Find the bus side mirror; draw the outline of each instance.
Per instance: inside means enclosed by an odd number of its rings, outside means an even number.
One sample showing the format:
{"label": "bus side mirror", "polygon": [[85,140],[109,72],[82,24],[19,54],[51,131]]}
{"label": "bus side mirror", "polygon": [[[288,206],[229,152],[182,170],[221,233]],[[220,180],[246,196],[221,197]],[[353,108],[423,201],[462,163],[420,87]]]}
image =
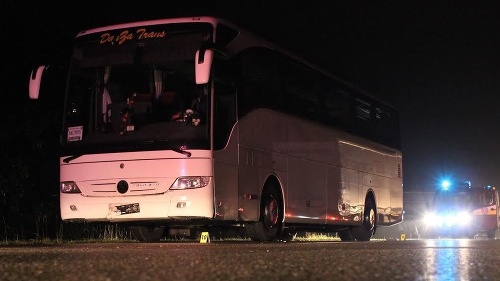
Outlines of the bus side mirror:
{"label": "bus side mirror", "polygon": [[45,70],[47,66],[42,65],[44,66],[39,66],[34,68],[31,73],[30,77],[29,86],[29,97],[32,99],[38,99],[39,95],[42,78],[43,71]]}
{"label": "bus side mirror", "polygon": [[195,70],[196,84],[204,84],[208,83],[209,79],[210,79],[211,67],[213,59],[214,51],[209,49],[201,49],[196,51],[195,62]]}

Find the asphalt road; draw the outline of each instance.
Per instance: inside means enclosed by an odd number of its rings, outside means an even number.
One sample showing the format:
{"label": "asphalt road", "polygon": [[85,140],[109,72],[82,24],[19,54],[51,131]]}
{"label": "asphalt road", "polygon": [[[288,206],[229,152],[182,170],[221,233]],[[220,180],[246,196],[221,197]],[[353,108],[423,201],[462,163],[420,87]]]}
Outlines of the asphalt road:
{"label": "asphalt road", "polygon": [[253,280],[427,280],[500,280],[500,240],[475,239],[471,240],[443,240],[376,241],[364,242],[312,242],[270,243],[236,242],[215,242],[203,244],[193,242],[138,243],[106,243],[0,246],[0,280],[182,280]]}

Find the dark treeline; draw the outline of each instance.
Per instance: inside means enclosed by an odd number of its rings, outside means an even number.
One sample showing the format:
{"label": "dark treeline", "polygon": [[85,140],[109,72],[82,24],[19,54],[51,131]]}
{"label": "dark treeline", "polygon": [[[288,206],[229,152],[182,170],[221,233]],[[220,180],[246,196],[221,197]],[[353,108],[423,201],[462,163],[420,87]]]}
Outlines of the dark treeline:
{"label": "dark treeline", "polygon": [[27,101],[28,95],[27,90],[24,96],[19,95],[7,102],[2,103],[1,120],[3,120],[0,135],[1,156],[0,183],[0,236],[2,240],[23,239],[35,239],[45,237],[54,237],[57,226],[58,197],[58,132],[60,125],[60,112],[56,103],[51,103],[48,99],[37,101]]}
{"label": "dark treeline", "polygon": [[62,89],[61,80],[56,84],[45,86],[38,100],[30,100],[28,96],[28,71],[17,90],[11,89],[1,95],[7,97],[0,105],[0,241],[33,240],[66,240],[116,238],[130,237],[126,229],[116,224],[75,224],[62,222],[60,218],[59,203],[59,140],[62,112]]}

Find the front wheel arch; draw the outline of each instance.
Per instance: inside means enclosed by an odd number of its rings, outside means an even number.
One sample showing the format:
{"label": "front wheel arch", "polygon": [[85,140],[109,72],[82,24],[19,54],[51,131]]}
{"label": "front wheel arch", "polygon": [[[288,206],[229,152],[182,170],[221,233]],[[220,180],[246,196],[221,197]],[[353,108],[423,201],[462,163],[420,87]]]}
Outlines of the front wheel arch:
{"label": "front wheel arch", "polygon": [[284,202],[282,192],[278,181],[274,178],[270,178],[265,184],[260,197],[259,218],[257,222],[250,222],[245,225],[245,229],[248,236],[254,241],[264,242],[277,240],[283,234],[284,208]]}

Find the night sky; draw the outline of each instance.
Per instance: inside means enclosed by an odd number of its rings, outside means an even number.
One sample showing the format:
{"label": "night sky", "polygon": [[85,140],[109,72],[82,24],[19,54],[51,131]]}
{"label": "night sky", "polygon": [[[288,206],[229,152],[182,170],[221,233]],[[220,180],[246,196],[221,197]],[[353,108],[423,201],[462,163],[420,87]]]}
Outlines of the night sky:
{"label": "night sky", "polygon": [[290,1],[166,1],[92,1],[36,2],[6,0],[0,4],[3,53],[2,64],[2,96],[8,95],[19,107],[28,102],[28,79],[31,67],[39,63],[65,60],[69,55],[72,39],[79,30],[110,24],[165,17],[211,15],[224,17],[296,53],[397,107],[400,113],[404,163],[404,183],[406,190],[430,189],[439,177],[447,175],[454,178],[472,181],[473,185],[500,185],[500,121],[497,116],[500,99],[500,35],[499,30],[500,6],[493,1],[425,1],[365,1],[311,1],[295,3]]}

